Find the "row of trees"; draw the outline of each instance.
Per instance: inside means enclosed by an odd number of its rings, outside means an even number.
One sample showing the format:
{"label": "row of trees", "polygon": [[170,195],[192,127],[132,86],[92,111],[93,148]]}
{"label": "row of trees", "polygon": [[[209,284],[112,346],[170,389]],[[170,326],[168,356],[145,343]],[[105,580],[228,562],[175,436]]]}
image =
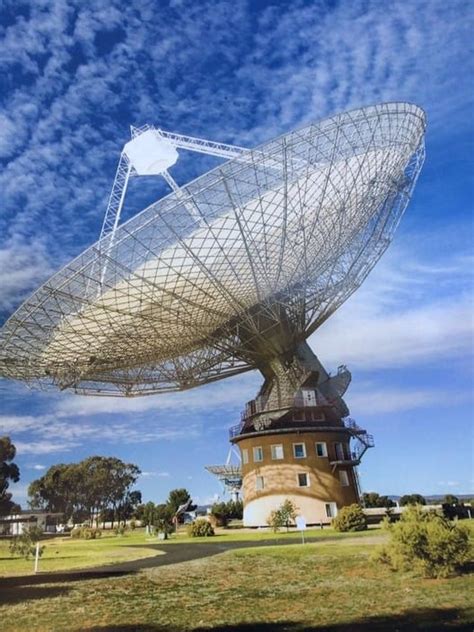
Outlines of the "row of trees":
{"label": "row of trees", "polygon": [[[388,508],[397,506],[396,504],[392,499],[385,495],[380,495],[375,492],[370,492],[362,494],[361,504],[367,508],[380,508],[384,507]],[[414,494],[404,495],[400,497],[399,503],[401,506],[416,505],[426,505],[426,500],[421,494]]]}
{"label": "row of trees", "polygon": [[[362,495],[361,504],[367,508],[385,508],[395,507],[396,503],[387,496],[381,495],[375,492],[369,492]],[[421,505],[426,505],[427,501],[426,498],[419,494],[415,493],[401,496],[399,502],[400,506]],[[443,499],[441,504],[446,505],[457,506],[462,505],[457,497],[451,494],[447,494]]]}
{"label": "row of trees", "polygon": [[141,472],[137,466],[114,457],[93,456],[77,463],[53,465],[42,477],[30,483],[28,490],[31,508],[51,512],[64,514],[66,520],[72,519],[75,523],[88,520],[90,524],[108,521],[119,523],[132,517],[137,507],[141,502],[141,492],[132,489]]}
{"label": "row of trees", "polygon": [[184,488],[179,488],[171,491],[170,492],[166,503],[156,504],[150,501],[149,503],[139,505],[136,509],[134,517],[141,521],[142,525],[155,527],[161,531],[168,532],[172,529],[173,520],[179,508],[188,504],[188,510],[192,510],[196,507],[192,504],[192,500],[188,491]]}
{"label": "row of trees", "polygon": [[[138,506],[135,512],[135,517],[142,522],[143,525],[155,527],[160,530],[166,532],[170,529],[175,515],[179,507],[189,503],[188,511],[192,511],[196,506],[191,504],[192,502],[189,492],[183,488],[179,488],[171,491],[166,502],[161,504],[156,504],[151,502]],[[242,501],[231,501],[215,503],[211,509],[211,515],[216,518],[216,524],[226,525],[230,519],[241,519],[243,515],[243,505]],[[182,517],[178,516],[178,521],[182,523]]]}

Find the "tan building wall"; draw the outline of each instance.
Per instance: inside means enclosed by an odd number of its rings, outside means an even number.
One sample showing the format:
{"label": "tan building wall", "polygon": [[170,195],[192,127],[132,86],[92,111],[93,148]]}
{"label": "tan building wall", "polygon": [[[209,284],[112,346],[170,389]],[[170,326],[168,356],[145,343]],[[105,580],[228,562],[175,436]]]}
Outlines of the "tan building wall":
{"label": "tan building wall", "polygon": [[[305,517],[307,524],[330,522],[331,518],[327,513],[358,501],[352,465],[331,466],[330,461],[336,460],[335,443],[343,444],[346,457],[349,457],[349,436],[345,431],[316,431],[252,435],[237,442],[241,451],[243,480],[244,526],[265,526],[270,512],[280,506],[285,499],[289,498],[297,505],[300,514]],[[296,458],[293,445],[304,443],[306,457]],[[283,459],[272,458],[272,446],[282,446]],[[316,443],[326,443],[327,456],[317,456]],[[307,487],[299,486],[298,474],[306,474]],[[254,448],[261,448],[263,460],[255,461]],[[341,471],[346,472],[347,480],[341,479]],[[333,503],[329,510],[325,505]],[[258,489],[263,480],[263,489]],[[248,460],[244,457],[247,450]]]}

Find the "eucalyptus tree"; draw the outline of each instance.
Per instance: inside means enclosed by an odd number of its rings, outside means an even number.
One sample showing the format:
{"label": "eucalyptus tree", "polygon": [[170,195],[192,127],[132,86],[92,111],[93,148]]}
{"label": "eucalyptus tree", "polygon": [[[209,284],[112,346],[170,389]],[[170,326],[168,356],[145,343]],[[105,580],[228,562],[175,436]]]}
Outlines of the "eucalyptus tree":
{"label": "eucalyptus tree", "polygon": [[8,436],[0,437],[0,515],[4,515],[19,509],[18,505],[12,501],[12,494],[7,491],[9,486],[10,482],[18,482],[20,478],[19,468],[13,461],[16,455],[16,448]]}
{"label": "eucalyptus tree", "polygon": [[115,457],[91,456],[78,463],[54,465],[40,478],[31,483],[28,490],[31,507],[64,514],[67,519],[71,519],[75,522],[88,519],[91,523],[108,512],[112,512],[112,521],[121,519],[124,509],[141,502],[141,495],[131,489],[140,475],[140,469],[134,464],[126,463]]}

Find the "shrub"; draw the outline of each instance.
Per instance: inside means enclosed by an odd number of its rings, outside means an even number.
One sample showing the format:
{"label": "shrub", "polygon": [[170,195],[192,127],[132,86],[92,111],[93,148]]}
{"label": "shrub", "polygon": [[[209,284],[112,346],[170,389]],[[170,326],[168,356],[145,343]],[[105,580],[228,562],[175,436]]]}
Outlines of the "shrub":
{"label": "shrub", "polygon": [[102,533],[100,529],[95,528],[87,526],[80,526],[72,529],[70,534],[72,538],[77,538],[89,540],[94,539],[101,537]]}
{"label": "shrub", "polygon": [[426,577],[447,577],[462,567],[469,560],[469,536],[468,531],[464,526],[450,521],[434,512],[424,511],[419,507],[414,506],[408,508],[402,515],[400,521],[393,524],[385,523],[385,527],[391,535],[390,543],[378,551],[375,558],[387,564],[394,570],[411,571]]}
{"label": "shrub", "polygon": [[332,521],[332,525],[336,531],[343,532],[352,532],[367,530],[367,519],[361,507],[356,504],[352,504],[341,509]]}
{"label": "shrub", "polygon": [[287,532],[290,524],[294,523],[298,510],[294,502],[287,498],[278,509],[271,512],[267,522],[274,532],[278,532],[279,528],[286,526]]}
{"label": "shrub", "polygon": [[137,525],[137,523],[135,519],[131,519],[129,525],[131,530],[134,531],[136,529]]}
{"label": "shrub", "polygon": [[159,518],[158,520],[157,518],[154,525],[159,533],[163,533],[166,535],[173,533],[174,529],[173,525],[168,519],[164,518]]}
{"label": "shrub", "polygon": [[236,501],[230,500],[231,501],[214,503],[211,509],[211,516],[213,516],[212,520],[215,526],[221,526],[225,527],[230,519],[242,519],[243,515],[243,504],[241,500]]}
{"label": "shrub", "polygon": [[211,513],[208,517],[208,520],[213,527],[213,528],[220,527],[226,527],[228,523],[227,519],[225,516],[218,514]]}
{"label": "shrub", "polygon": [[[22,534],[14,537],[10,543],[9,549],[12,556],[17,555],[28,559],[35,556],[36,550],[36,545],[42,534],[42,529],[36,526],[32,526],[25,529]],[[39,556],[41,556],[44,550],[44,545],[39,550]]]}
{"label": "shrub", "polygon": [[206,537],[214,535],[214,530],[211,524],[205,519],[197,519],[195,522],[188,526],[187,531],[189,536],[194,537]]}
{"label": "shrub", "polygon": [[414,505],[426,505],[426,499],[422,495],[415,493],[416,494],[403,495],[399,501],[401,506]]}
{"label": "shrub", "polygon": [[124,536],[128,530],[126,525],[122,524],[120,524],[116,527],[114,528],[114,532],[116,536]]}

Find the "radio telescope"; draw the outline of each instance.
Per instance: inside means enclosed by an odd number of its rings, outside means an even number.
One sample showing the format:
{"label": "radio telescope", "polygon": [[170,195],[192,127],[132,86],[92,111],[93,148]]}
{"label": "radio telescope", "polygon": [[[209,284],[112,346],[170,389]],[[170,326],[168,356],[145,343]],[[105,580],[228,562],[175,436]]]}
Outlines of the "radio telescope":
{"label": "radio telescope", "polygon": [[[25,381],[32,386],[71,389],[78,394],[132,396],[187,389],[256,368],[265,379],[257,397],[246,405],[240,423],[231,430],[231,443],[239,447],[242,467],[209,466],[209,470],[229,487],[243,486],[245,526],[265,525],[269,513],[288,497],[293,498],[309,524],[330,520],[341,506],[358,501],[359,489],[356,467],[365,451],[373,445],[373,438],[352,419],[343,398],[352,376],[344,365],[332,376],[328,374],[305,340],[357,289],[388,246],[410,198],[424,159],[425,113],[417,106],[405,103],[386,103],[347,112],[293,131],[251,150],[171,133],[149,126],[132,129],[132,139],[123,147],[99,240],[47,281],[9,319],[0,331],[0,375]],[[165,179],[172,191],[125,223],[119,223],[129,178],[158,175]],[[222,164],[186,185],[178,187],[170,172],[183,149],[226,158]]]}

